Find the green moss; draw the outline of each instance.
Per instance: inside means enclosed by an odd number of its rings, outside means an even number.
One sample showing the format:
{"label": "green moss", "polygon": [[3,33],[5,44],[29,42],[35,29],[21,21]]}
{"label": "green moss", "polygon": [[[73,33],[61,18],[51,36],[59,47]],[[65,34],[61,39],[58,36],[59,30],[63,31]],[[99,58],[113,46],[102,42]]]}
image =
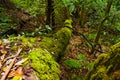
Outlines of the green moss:
{"label": "green moss", "polygon": [[107,71],[106,72],[106,67],[102,66],[98,67],[97,68],[97,72],[96,73],[92,75],[90,80],[109,80],[108,76],[106,75]]}
{"label": "green moss", "polygon": [[22,77],[20,76],[16,76],[11,79],[13,80],[22,80]]}
{"label": "green moss", "polygon": [[[55,58],[56,59],[60,56],[64,55],[64,51],[65,51],[68,44],[69,44],[69,40],[70,40],[72,34],[72,30],[66,27],[63,28],[53,35],[53,37],[43,37],[42,41],[40,43],[40,47],[49,51]],[[64,23],[68,24],[65,26],[72,27],[71,23],[71,19],[70,22],[68,19],[68,21]]]}
{"label": "green moss", "polygon": [[93,70],[89,73],[88,74],[86,80],[88,79],[93,80],[115,80],[113,76],[113,73],[118,70],[120,69],[120,65],[119,67],[120,63],[120,42],[112,46],[107,54],[104,53],[102,54],[96,59],[95,64]]}
{"label": "green moss", "polygon": [[60,75],[59,64],[58,66],[57,62],[55,62],[53,58],[50,54],[50,53],[46,51],[41,49],[42,48],[38,48],[40,49],[34,50],[29,54],[29,58],[31,61],[32,62],[31,65],[35,70],[37,75],[40,79],[41,80],[59,80],[59,73]]}
{"label": "green moss", "polygon": [[[36,44],[37,38],[26,37],[22,36],[11,38],[8,39],[15,43],[19,43],[19,41],[21,45],[17,46],[12,45],[14,46],[13,49],[15,50],[19,49],[17,48],[19,47],[23,48],[23,52],[28,48],[29,51],[31,48],[31,52],[28,55],[29,60],[27,61],[31,63],[30,65],[34,68],[35,72],[35,73],[39,78],[41,80],[61,80],[59,79],[60,71],[59,66],[57,62],[56,63],[55,59],[57,60],[61,54],[62,55],[63,55],[66,48],[68,44],[72,34],[72,30],[70,29],[71,27],[72,28],[71,22],[72,24],[71,20],[69,20],[65,22],[65,26],[67,26],[67,27],[65,27],[60,30],[51,37],[42,37],[42,39],[40,43],[38,44]],[[35,45],[38,45],[36,48]],[[66,28],[69,27],[70,27],[70,28]]]}
{"label": "green moss", "polygon": [[64,25],[68,27],[72,28],[72,25],[71,25],[73,21],[71,20],[73,19],[67,19],[66,21],[65,19]]}
{"label": "green moss", "polygon": [[41,48],[47,49],[50,53],[52,53],[56,60],[60,55],[64,55],[64,52],[68,44],[71,37],[72,31],[67,28],[64,28],[62,29],[55,34],[54,35],[52,38],[44,37],[40,43]]}
{"label": "green moss", "polygon": [[120,42],[116,44],[111,47],[112,50],[116,50],[114,49],[119,48],[120,51]]}
{"label": "green moss", "polygon": [[97,59],[95,61],[95,65],[99,63],[100,64],[102,64],[107,61],[110,57],[108,54],[104,53],[100,55],[99,55]]}
{"label": "green moss", "polygon": [[[110,48],[111,50],[110,51],[110,55],[116,56],[114,58],[120,57],[120,42],[114,45]],[[119,59],[118,58],[118,60],[119,60]]]}
{"label": "green moss", "polygon": [[18,46],[16,45],[15,44],[12,48],[12,50],[16,50],[20,47],[21,49],[22,47],[24,51],[25,50],[28,48],[33,48],[35,43],[37,40],[37,38],[27,37],[21,36],[17,36],[19,37],[10,37],[9,40],[14,43],[18,44],[22,44]]}

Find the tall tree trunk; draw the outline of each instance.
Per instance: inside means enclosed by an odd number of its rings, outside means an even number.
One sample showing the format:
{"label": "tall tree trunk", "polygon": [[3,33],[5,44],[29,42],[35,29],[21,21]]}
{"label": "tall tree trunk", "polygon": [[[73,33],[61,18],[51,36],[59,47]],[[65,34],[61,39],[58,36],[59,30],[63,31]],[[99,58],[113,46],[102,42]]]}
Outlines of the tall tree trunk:
{"label": "tall tree trunk", "polygon": [[55,24],[55,18],[54,5],[54,1],[52,0],[47,0],[46,15],[47,16],[46,21],[46,25],[50,25],[54,26]]}
{"label": "tall tree trunk", "polygon": [[90,54],[94,54],[95,49],[97,44],[98,44],[101,34],[103,27],[104,22],[107,20],[110,10],[113,0],[108,0],[107,7],[106,5],[105,15],[103,19],[100,24],[99,28],[98,29],[97,35],[94,41],[95,44],[94,45],[91,50]]}

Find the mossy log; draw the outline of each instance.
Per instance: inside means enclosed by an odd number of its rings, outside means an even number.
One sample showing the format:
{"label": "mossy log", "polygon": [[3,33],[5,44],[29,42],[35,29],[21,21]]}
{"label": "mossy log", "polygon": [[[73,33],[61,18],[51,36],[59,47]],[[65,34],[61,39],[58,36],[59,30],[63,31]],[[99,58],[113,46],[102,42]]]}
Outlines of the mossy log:
{"label": "mossy log", "polygon": [[104,53],[102,54],[96,59],[94,67],[92,71],[88,73],[87,78],[86,76],[86,80],[120,80],[120,42],[116,44],[111,47],[108,53]]}
{"label": "mossy log", "polygon": [[[32,63],[31,64],[32,68],[34,68],[38,77],[41,79],[39,80],[60,80],[59,75],[60,75],[60,71],[58,63],[56,62],[62,54],[63,56],[64,54],[64,52],[68,44],[71,37],[72,32],[73,31],[66,27],[64,28],[63,28],[53,35],[53,37],[44,37],[40,43],[39,46],[40,44],[40,48],[36,50],[33,50],[29,55],[29,59],[30,59]],[[67,27],[71,27],[71,23],[70,22],[70,26]]]}
{"label": "mossy log", "polygon": [[[37,80],[60,80],[60,72],[59,63],[58,65],[57,61],[59,58],[59,56],[64,55],[64,52],[68,44],[72,34],[72,30],[70,29],[71,28],[72,28],[71,21],[72,20],[66,20],[65,22],[65,26],[68,26],[63,28],[54,34],[53,35],[52,37],[42,37],[41,41],[37,41],[38,39],[39,38],[35,38],[29,37],[19,36],[15,38],[10,38],[10,39],[13,43],[17,43],[15,44],[20,46],[14,46],[13,45],[12,50],[17,50],[18,48],[22,48],[23,50],[23,55],[24,57],[28,57],[29,58],[28,63],[34,70],[33,75],[35,72],[35,75],[40,79],[34,79]],[[27,50],[30,50],[29,52],[27,51],[27,54],[26,51]],[[67,27],[70,27],[70,28],[68,28]]]}

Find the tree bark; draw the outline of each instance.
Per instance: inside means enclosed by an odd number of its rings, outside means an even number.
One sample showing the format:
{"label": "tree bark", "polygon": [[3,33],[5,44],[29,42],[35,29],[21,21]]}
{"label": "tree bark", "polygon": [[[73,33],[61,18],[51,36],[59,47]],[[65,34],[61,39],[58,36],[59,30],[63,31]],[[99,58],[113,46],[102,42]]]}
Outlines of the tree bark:
{"label": "tree bark", "polygon": [[54,26],[55,24],[55,17],[54,6],[53,8],[54,4],[54,1],[52,0],[47,0],[46,15],[47,16],[46,21],[46,25],[50,25]]}

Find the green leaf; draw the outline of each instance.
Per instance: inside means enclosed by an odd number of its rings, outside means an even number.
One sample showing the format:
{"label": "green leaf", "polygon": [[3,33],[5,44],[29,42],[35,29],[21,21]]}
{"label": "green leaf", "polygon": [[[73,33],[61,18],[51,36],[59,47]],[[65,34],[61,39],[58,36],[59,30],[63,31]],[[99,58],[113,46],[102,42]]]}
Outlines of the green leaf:
{"label": "green leaf", "polygon": [[1,23],[0,25],[0,29],[7,29],[9,26],[9,24],[5,23]]}
{"label": "green leaf", "polygon": [[70,0],[62,0],[66,8],[69,4],[70,2]]}
{"label": "green leaf", "polygon": [[115,26],[117,30],[119,30],[120,32],[120,23],[118,23],[117,26]]}
{"label": "green leaf", "polygon": [[87,67],[87,68],[92,69],[93,69],[94,65],[94,62],[92,62],[88,64]]}
{"label": "green leaf", "polygon": [[72,3],[71,2],[69,9],[70,13],[72,13],[75,9],[75,5]]}
{"label": "green leaf", "polygon": [[20,76],[16,76],[11,79],[13,80],[22,80],[22,77]]}
{"label": "green leaf", "polygon": [[45,25],[45,29],[51,31],[52,29],[49,25]]}
{"label": "green leaf", "polygon": [[82,61],[86,62],[87,60],[86,61],[86,56],[83,54],[78,54],[78,57],[77,58],[81,61]]}
{"label": "green leaf", "polygon": [[64,64],[70,67],[71,68],[77,69],[82,67],[83,66],[79,64],[81,63],[77,60],[72,59],[68,59],[64,61]]}

